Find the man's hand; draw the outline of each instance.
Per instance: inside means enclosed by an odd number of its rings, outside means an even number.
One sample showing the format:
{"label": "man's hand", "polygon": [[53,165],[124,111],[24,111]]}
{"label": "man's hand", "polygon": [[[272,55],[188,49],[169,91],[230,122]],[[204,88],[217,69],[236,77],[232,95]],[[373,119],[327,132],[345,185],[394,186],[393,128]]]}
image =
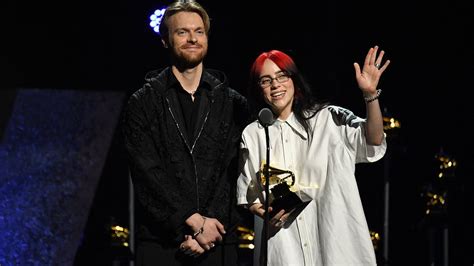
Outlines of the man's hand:
{"label": "man's hand", "polygon": [[215,242],[219,242],[223,240],[223,236],[226,232],[224,227],[217,219],[213,218],[205,217],[197,213],[195,213],[186,220],[186,224],[190,226],[194,233],[194,238],[200,245],[200,246],[206,250],[209,250],[215,246]]}
{"label": "man's hand", "polygon": [[204,253],[205,251],[199,244],[196,240],[191,237],[193,236],[187,235],[185,237],[185,241],[183,241],[180,245],[180,250],[185,254],[193,257],[197,257]]}

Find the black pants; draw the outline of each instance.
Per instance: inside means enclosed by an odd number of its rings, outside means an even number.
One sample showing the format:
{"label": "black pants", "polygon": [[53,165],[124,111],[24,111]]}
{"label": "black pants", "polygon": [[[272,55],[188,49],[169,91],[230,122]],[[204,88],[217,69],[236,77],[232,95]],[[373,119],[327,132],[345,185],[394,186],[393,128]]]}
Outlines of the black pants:
{"label": "black pants", "polygon": [[179,247],[171,248],[164,248],[158,242],[144,241],[137,243],[135,255],[135,266],[193,266],[197,265],[202,266],[236,266],[238,262],[237,259],[237,244],[217,244],[215,247],[196,258],[186,255],[177,248]]}

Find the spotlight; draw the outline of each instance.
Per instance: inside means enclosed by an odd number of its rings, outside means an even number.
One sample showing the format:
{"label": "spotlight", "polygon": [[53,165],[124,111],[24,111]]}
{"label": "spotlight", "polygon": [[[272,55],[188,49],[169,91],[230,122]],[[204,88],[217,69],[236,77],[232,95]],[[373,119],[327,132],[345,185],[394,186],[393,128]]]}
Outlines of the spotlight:
{"label": "spotlight", "polygon": [[150,22],[149,24],[152,29],[158,34],[160,34],[159,31],[159,27],[163,16],[166,9],[166,7],[163,8],[155,10],[151,16],[150,17]]}

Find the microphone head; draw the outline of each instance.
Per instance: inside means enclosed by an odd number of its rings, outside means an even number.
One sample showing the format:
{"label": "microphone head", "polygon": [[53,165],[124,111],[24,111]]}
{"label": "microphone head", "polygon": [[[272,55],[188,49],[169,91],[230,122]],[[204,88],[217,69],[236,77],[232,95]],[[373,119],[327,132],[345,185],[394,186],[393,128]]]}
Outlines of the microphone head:
{"label": "microphone head", "polygon": [[273,114],[271,110],[268,108],[264,108],[260,110],[258,114],[258,119],[260,123],[264,126],[268,126],[272,124],[273,124],[274,120]]}

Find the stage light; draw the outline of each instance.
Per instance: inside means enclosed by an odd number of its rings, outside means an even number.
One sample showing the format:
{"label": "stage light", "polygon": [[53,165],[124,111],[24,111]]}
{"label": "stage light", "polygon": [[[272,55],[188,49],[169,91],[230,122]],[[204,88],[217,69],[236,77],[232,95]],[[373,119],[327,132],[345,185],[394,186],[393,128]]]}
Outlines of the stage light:
{"label": "stage light", "polygon": [[158,34],[160,34],[159,31],[159,27],[163,16],[165,11],[166,7],[163,8],[155,10],[151,16],[150,17],[150,22],[149,24],[152,29]]}

